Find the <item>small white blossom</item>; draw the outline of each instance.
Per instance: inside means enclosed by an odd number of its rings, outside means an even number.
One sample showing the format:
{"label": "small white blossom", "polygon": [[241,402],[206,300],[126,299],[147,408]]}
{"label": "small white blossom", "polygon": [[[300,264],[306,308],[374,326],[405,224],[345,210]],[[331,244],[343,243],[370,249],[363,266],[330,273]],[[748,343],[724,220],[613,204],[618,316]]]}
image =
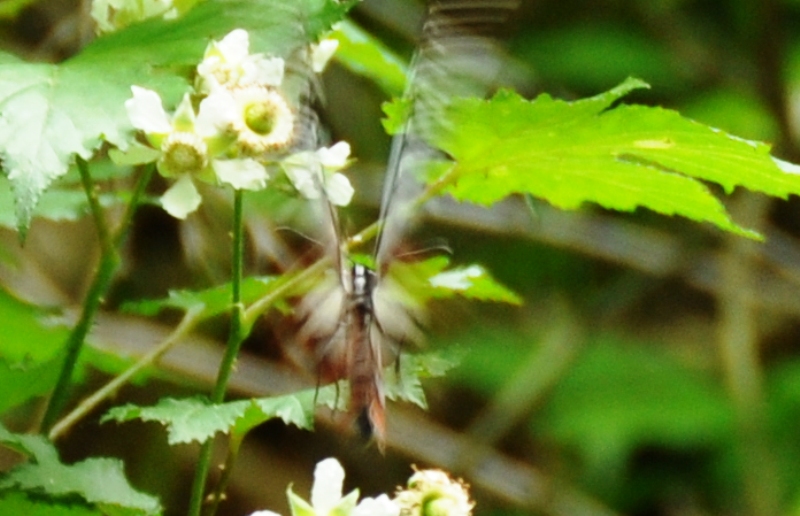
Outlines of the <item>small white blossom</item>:
{"label": "small white blossom", "polygon": [[250,514],[249,516],[280,516],[279,514],[268,510],[260,510]]}
{"label": "small white blossom", "polygon": [[132,86],[133,97],[125,103],[132,125],[143,132],[148,143],[159,151],[156,155],[158,171],[162,176],[177,180],[160,199],[165,210],[176,218],[184,218],[199,207],[201,198],[193,181],[198,179],[212,184],[223,183],[238,189],[258,190],[265,187],[268,176],[265,166],[252,159],[224,159],[225,153],[236,140],[231,129],[237,124],[232,102],[224,109],[207,98],[200,104],[200,111],[196,116],[189,95],[185,95],[173,116],[167,114],[157,93],[137,86]]}
{"label": "small white blossom", "polygon": [[266,57],[262,54],[249,54],[249,34],[244,29],[235,29],[218,42],[213,40],[208,46],[203,59],[197,68],[197,90],[201,93],[209,93],[218,88],[237,88],[255,85],[276,87],[282,83],[284,74],[284,60],[278,57]]}
{"label": "small white blossom", "polygon": [[366,498],[356,505],[359,492],[356,488],[344,497],[342,491],[345,473],[339,462],[333,458],[328,458],[318,463],[315,469],[311,497],[311,504],[294,494],[290,487],[287,492],[291,510],[293,516],[400,516],[400,507],[384,494],[376,498]]}
{"label": "small white blossom", "polygon": [[285,172],[296,189],[305,197],[311,199],[319,198],[323,193],[336,206],[346,206],[352,198],[354,191],[346,176],[337,171],[347,166],[351,148],[347,142],[339,142],[330,148],[321,148],[316,151],[305,151],[294,154],[283,160],[282,165]]}
{"label": "small white blossom", "polygon": [[311,44],[311,56],[312,70],[316,73],[321,73],[325,68],[330,59],[333,55],[338,47],[339,41],[335,39],[325,39],[316,44]]}
{"label": "small white blossom", "polygon": [[355,508],[359,493],[357,489],[342,497],[342,492],[344,476],[344,470],[336,459],[330,458],[324,460],[317,464],[314,474],[314,481],[311,494],[311,504],[299,497],[289,487],[287,494],[293,516],[328,516],[332,514],[340,514],[349,515]]}
{"label": "small white blossom", "polygon": [[398,491],[394,500],[400,508],[403,516],[470,516],[475,503],[470,500],[467,485],[460,480],[454,480],[441,470],[418,470],[409,480],[406,489]]}
{"label": "small white blossom", "polygon": [[173,0],[93,0],[90,13],[96,24],[96,29],[99,34],[107,33],[115,31],[137,22],[160,16],[166,19],[173,18],[178,15],[178,11],[173,5]]}

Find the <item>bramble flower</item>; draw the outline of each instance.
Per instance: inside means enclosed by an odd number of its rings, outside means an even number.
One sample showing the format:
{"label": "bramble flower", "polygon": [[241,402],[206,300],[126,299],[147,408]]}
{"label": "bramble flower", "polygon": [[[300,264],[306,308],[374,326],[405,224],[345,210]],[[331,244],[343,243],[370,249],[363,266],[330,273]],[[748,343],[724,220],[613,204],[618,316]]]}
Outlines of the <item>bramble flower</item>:
{"label": "bramble flower", "polygon": [[475,505],[469,498],[468,487],[463,481],[450,478],[443,470],[417,470],[408,481],[407,488],[399,491],[393,501],[400,507],[400,511],[403,516],[470,516]]}
{"label": "bramble flower", "polygon": [[249,54],[249,34],[244,29],[235,29],[218,42],[213,40],[207,47],[202,61],[197,67],[196,89],[200,93],[210,93],[221,87],[230,89],[256,85],[265,87],[269,86],[276,87],[282,83],[284,74],[284,60],[278,57],[266,57],[262,54]]}
{"label": "bramble flower", "polygon": [[232,136],[226,131],[234,122],[233,113],[214,109],[213,105],[201,102],[199,112],[196,116],[189,95],[185,95],[172,118],[167,114],[157,93],[148,89],[132,86],[133,97],[124,103],[132,125],[143,132],[148,143],[159,152],[157,159],[157,169],[162,176],[177,180],[161,197],[162,207],[173,216],[181,219],[197,209],[202,199],[194,183],[195,179],[214,184],[218,182],[228,184],[237,189],[259,189],[265,187],[268,176],[264,166],[252,159],[224,159],[226,150],[230,147]]}
{"label": "bramble flower", "polygon": [[238,152],[247,156],[258,156],[283,149],[291,142],[294,134],[294,116],[285,99],[277,91],[258,86],[251,86],[234,90],[218,89],[210,94],[201,105],[215,114],[215,119],[220,120],[219,127],[235,135]]}
{"label": "bramble flower", "polygon": [[328,148],[324,147],[314,151],[305,151],[293,154],[283,160],[282,166],[287,176],[297,190],[308,199],[318,199],[322,193],[336,206],[346,206],[352,198],[354,191],[346,176],[338,172],[347,166],[351,148],[347,142],[339,142]]}
{"label": "bramble flower", "polygon": [[166,19],[172,19],[191,8],[194,2],[181,1],[179,7],[174,5],[173,0],[93,0],[90,13],[96,24],[96,33],[101,34],[113,32],[130,25],[154,17],[162,17]]}
{"label": "bramble flower", "polygon": [[325,68],[330,59],[338,48],[339,42],[338,40],[329,38],[330,39],[324,39],[317,44],[311,44],[311,56],[312,70],[316,73],[321,73]]}
{"label": "bramble flower", "polygon": [[357,489],[342,497],[342,490],[344,478],[344,470],[338,461],[332,457],[319,462],[315,469],[310,504],[295,494],[289,486],[287,490],[292,516],[400,516],[399,507],[384,494],[376,499],[366,498],[356,505],[359,493]]}

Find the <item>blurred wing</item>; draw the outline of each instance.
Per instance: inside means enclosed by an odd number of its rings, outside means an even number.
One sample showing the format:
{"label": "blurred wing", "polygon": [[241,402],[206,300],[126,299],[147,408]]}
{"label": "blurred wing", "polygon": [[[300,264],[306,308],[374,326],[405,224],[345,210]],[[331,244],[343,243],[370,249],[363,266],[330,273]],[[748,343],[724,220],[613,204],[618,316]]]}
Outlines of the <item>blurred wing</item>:
{"label": "blurred wing", "polygon": [[428,16],[423,26],[421,42],[412,62],[408,86],[404,96],[410,104],[410,112],[403,131],[394,138],[387,167],[380,213],[382,230],[376,242],[375,254],[378,271],[384,271],[388,261],[419,211],[415,205],[424,188],[423,175],[426,165],[445,156],[425,143],[425,135],[447,130],[443,113],[454,98],[466,96],[484,97],[490,90],[503,62],[503,54],[496,43],[498,27],[518,5],[518,0],[434,0],[429,3]]}

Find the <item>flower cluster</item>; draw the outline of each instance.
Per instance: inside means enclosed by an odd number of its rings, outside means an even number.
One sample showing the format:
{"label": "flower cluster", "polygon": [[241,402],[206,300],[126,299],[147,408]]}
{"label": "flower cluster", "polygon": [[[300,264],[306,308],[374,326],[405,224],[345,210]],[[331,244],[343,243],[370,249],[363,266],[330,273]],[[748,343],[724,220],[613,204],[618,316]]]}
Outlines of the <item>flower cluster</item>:
{"label": "flower cluster", "polygon": [[160,17],[167,19],[174,19],[190,8],[197,0],[182,0],[179,7],[174,4],[173,0],[93,0],[91,8],[91,15],[96,25],[96,32],[100,34],[113,32],[132,24],[149,18]]}
{"label": "flower cluster", "polygon": [[[193,92],[186,93],[174,113],[168,115],[157,92],[132,85],[133,96],[125,104],[131,124],[143,133],[160,175],[174,182],[161,198],[163,208],[175,218],[184,218],[197,209],[202,200],[195,181],[229,185],[235,189],[258,190],[265,188],[272,170],[283,170],[298,192],[311,199],[324,195],[337,205],[348,205],[353,193],[349,181],[339,171],[348,164],[350,149],[347,143],[341,142],[331,147],[289,154],[288,150],[295,133],[295,114],[280,89],[284,76],[284,62],[281,58],[249,53],[249,33],[237,28],[219,41],[211,41],[197,69]],[[336,47],[325,40],[311,49],[313,69],[321,71]]]}
{"label": "flower cluster", "polygon": [[[337,459],[329,458],[319,462],[315,470],[310,503],[296,495],[289,486],[287,492],[292,516],[470,516],[475,503],[470,500],[466,484],[458,480],[454,480],[441,470],[417,470],[409,480],[406,488],[400,488],[392,500],[385,493],[375,498],[364,498],[358,502],[359,492],[357,488],[346,495],[342,494],[344,471]],[[281,516],[273,512],[262,510],[251,514],[250,516]]]}

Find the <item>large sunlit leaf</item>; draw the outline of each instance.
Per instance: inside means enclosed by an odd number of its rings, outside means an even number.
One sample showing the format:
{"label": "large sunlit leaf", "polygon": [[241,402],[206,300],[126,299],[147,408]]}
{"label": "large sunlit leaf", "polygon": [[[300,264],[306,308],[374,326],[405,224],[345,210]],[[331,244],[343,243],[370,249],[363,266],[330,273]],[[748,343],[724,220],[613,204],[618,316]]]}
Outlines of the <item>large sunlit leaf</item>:
{"label": "large sunlit leaf", "polygon": [[130,86],[134,84],[158,90],[168,105],[175,103],[187,86],[186,78],[201,57],[210,38],[220,38],[236,27],[251,31],[251,50],[285,57],[294,49],[315,40],[345,13],[351,4],[325,0],[210,0],[200,4],[182,18],[168,21],[152,19],[98,39],[77,56],[60,64],[32,64],[10,59],[0,59],[0,155],[4,170],[12,182],[16,201],[17,225],[24,234],[40,195],[52,181],[66,172],[75,155],[88,159],[104,140],[124,149],[131,128],[123,104],[131,96]]}
{"label": "large sunlit leaf", "polygon": [[696,221],[710,222],[723,229],[754,237],[733,222],[720,202],[699,179],[720,184],[728,193],[737,186],[783,198],[800,190],[800,175],[786,172],[793,166],[773,159],[766,144],[744,140],[684,118],[674,111],[637,105],[622,105],[611,108],[612,104],[633,89],[647,87],[641,81],[629,79],[618,87],[597,96],[573,102],[557,100],[545,94],[530,102],[513,92],[502,91],[489,100],[470,98],[456,99],[446,111],[445,130],[425,135],[436,145],[452,156],[456,163],[442,179],[455,199],[489,205],[515,193],[531,194],[564,209],[574,209],[586,202],[593,202],[610,209],[629,211],[642,207],[667,215],[680,215]]}
{"label": "large sunlit leaf", "polygon": [[14,487],[34,493],[44,493],[51,497],[79,496],[105,513],[117,513],[122,510],[129,514],[154,515],[161,513],[161,506],[157,499],[133,489],[125,478],[122,462],[116,459],[104,458],[92,458],[70,465],[66,465],[60,462],[57,451],[50,442],[41,436],[35,435],[13,434],[0,425],[0,444],[28,456],[29,460],[13,468],[0,479],[0,490]]}

